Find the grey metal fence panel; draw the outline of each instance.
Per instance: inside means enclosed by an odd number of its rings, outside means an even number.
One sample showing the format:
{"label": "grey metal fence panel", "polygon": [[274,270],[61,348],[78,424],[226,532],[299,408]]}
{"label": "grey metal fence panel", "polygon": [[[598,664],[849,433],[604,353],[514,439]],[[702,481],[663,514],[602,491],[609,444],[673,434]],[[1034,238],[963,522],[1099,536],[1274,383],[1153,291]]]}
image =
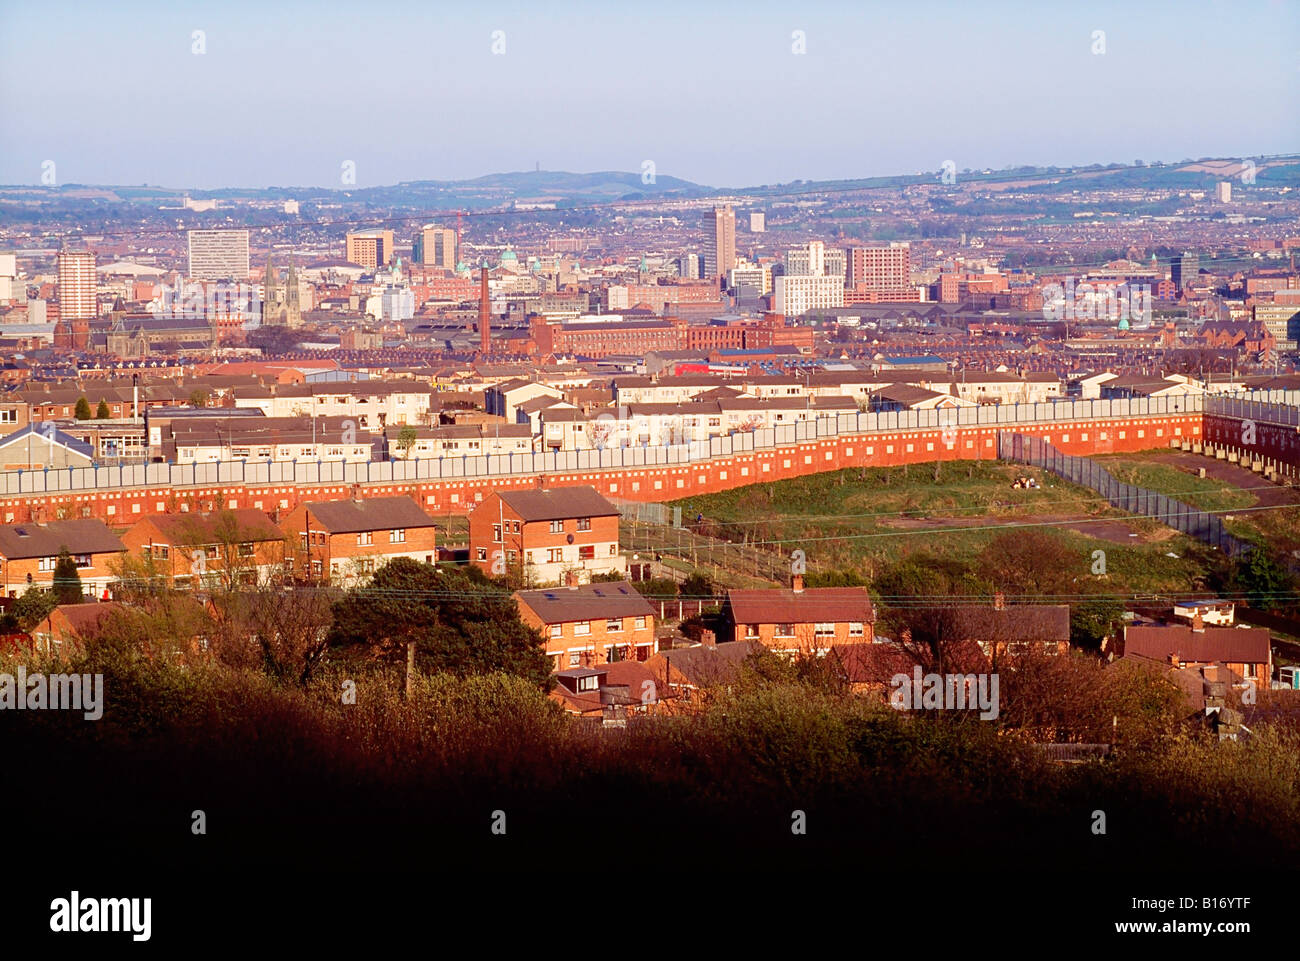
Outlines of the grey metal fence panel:
{"label": "grey metal fence panel", "polygon": [[1041,438],[1000,430],[996,446],[999,458],[1033,464],[1067,480],[1093,489],[1114,506],[1127,512],[1155,518],[1163,523],[1233,555],[1239,555],[1253,550],[1253,545],[1228,533],[1220,518],[1154,491],[1119,482],[1104,468],[1087,458],[1066,454]]}

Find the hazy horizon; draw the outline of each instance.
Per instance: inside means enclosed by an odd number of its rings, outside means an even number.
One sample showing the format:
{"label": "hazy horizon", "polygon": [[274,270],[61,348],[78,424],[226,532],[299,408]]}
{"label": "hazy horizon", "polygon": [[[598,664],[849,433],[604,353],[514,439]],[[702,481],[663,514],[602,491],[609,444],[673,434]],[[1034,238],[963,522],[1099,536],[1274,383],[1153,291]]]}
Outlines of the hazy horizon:
{"label": "hazy horizon", "polygon": [[[1300,5],[1279,0],[1158,4],[1135,11],[1120,3],[1089,4],[1086,9],[1042,9],[1004,3],[978,8],[935,1],[888,13],[842,2],[817,2],[796,11],[765,1],[718,11],[672,0],[647,11],[580,2],[471,8],[397,1],[370,17],[345,4],[193,4],[177,7],[136,1],[104,8],[60,0],[43,4],[0,2],[0,122],[11,134],[0,160],[0,183],[40,184],[43,162],[54,160],[59,184],[175,185],[177,189],[380,186],[418,180],[461,181],[500,171],[639,171],[651,160],[658,174],[721,188],[938,170],[945,160],[969,169],[1231,157],[1248,130],[1252,155],[1295,152],[1300,142],[1300,94],[1294,50]],[[343,162],[355,162],[355,185],[340,182]],[[1097,30],[1104,31],[1105,53],[1095,53]]]}

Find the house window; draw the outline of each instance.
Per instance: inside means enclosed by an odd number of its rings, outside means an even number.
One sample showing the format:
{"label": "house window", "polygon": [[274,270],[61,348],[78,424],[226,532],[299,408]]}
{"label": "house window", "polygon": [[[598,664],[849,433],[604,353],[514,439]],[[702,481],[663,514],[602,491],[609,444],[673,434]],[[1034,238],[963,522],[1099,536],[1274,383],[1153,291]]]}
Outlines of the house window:
{"label": "house window", "polygon": [[640,630],[645,629],[647,625],[646,618],[645,616],[638,616],[635,620],[635,629]]}
{"label": "house window", "polygon": [[583,545],[579,547],[579,560],[593,560],[595,556],[595,549],[594,545]]}
{"label": "house window", "polygon": [[617,553],[617,544],[609,544],[609,555],[614,557]]}
{"label": "house window", "polygon": [[864,636],[864,622],[850,622],[849,627],[849,637],[860,637]]}
{"label": "house window", "polygon": [[357,546],[369,546],[373,544],[373,532],[361,532],[357,534]]}
{"label": "house window", "polygon": [[790,623],[789,623],[775,625],[775,636],[780,637],[794,637],[794,625]]}
{"label": "house window", "polygon": [[598,687],[598,675],[579,678],[577,688],[580,691],[595,691]]}
{"label": "house window", "polygon": [[557,638],[562,637],[563,631],[563,624],[552,624],[549,628],[549,636],[552,638]]}
{"label": "house window", "polygon": [[574,624],[574,635],[590,635],[590,621],[581,621]]}
{"label": "house window", "polygon": [[621,632],[623,629],[623,618],[608,618],[606,625],[606,632]]}
{"label": "house window", "polygon": [[493,524],[493,541],[499,543],[502,541],[502,524]]}
{"label": "house window", "polygon": [[250,542],[240,543],[238,551],[239,557],[244,558],[252,557],[254,554],[254,544]]}
{"label": "house window", "polygon": [[581,652],[575,651],[571,651],[569,654],[569,667],[576,667],[580,665],[581,657]]}
{"label": "house window", "polygon": [[476,549],[476,556],[478,561],[487,561],[487,549],[484,547],[480,547]]}
{"label": "house window", "polygon": [[835,624],[831,622],[819,622],[815,624],[815,637],[820,638],[829,637],[833,638],[835,635]]}
{"label": "house window", "polygon": [[563,553],[562,548],[550,548],[548,551],[548,563],[561,563],[563,560]]}
{"label": "house window", "polygon": [[579,518],[577,522],[577,530],[580,532],[587,532],[591,530],[591,518]]}
{"label": "house window", "polygon": [[563,520],[552,520],[550,523],[550,533],[563,533]]}
{"label": "house window", "polygon": [[511,522],[511,528],[513,533],[518,534],[521,532],[520,522],[516,520],[516,521]]}
{"label": "house window", "polygon": [[404,543],[406,539],[405,529],[397,529],[390,532],[390,543]]}
{"label": "house window", "polygon": [[757,625],[750,624],[744,626],[744,635],[746,639],[758,639],[759,634]]}

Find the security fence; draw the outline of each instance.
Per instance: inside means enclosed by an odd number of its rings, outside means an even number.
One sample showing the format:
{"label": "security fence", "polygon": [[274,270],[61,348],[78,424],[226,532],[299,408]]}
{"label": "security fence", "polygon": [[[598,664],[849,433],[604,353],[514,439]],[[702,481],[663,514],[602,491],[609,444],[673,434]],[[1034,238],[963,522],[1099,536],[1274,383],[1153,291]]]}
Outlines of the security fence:
{"label": "security fence", "polygon": [[1208,544],[1232,556],[1249,552],[1253,545],[1228,533],[1220,518],[1152,490],[1121,482],[1097,463],[1087,458],[1064,453],[1042,438],[1011,432],[999,432],[997,444],[999,459],[1017,461],[1040,467],[1068,481],[1094,490],[1114,506],[1129,513],[1149,517]]}
{"label": "security fence", "polygon": [[898,432],[1110,420],[1202,412],[1203,398],[1196,396],[1060,401],[1033,404],[991,405],[943,410],[916,410],[846,414],[669,445],[618,446],[603,449],[556,451],[351,463],[336,461],[226,462],[130,465],[0,472],[0,497],[63,492],[132,488],[177,488],[234,485],[260,486],[299,485],[398,484],[594,471],[612,471],[691,464],[838,437]]}

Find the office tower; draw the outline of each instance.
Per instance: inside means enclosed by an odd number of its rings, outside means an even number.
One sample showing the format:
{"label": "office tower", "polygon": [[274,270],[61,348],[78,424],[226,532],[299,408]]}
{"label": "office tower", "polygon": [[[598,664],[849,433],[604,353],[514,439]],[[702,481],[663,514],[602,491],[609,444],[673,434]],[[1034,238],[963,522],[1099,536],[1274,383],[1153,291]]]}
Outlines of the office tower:
{"label": "office tower", "polygon": [[94,253],[89,251],[73,251],[65,249],[58,254],[58,296],[60,308],[60,318],[65,321],[79,319],[92,319],[97,317],[97,280]]}
{"label": "office tower", "polygon": [[813,241],[800,247],[788,249],[785,258],[785,274],[789,276],[837,276],[843,284],[846,267],[845,251],[837,248],[826,248],[822,241]]}
{"label": "office tower", "polygon": [[713,208],[710,219],[705,224],[709,227],[705,247],[705,273],[709,279],[716,281],[726,275],[735,266],[735,211],[729,204]]}
{"label": "office tower", "polygon": [[773,312],[789,316],[798,316],[810,310],[844,306],[844,290],[843,277],[836,275],[784,275],[775,279]]}
{"label": "office tower", "polygon": [[848,251],[846,285],[852,287],[862,286],[866,289],[895,292],[911,290],[910,247],[905,243],[895,243],[885,247],[855,247]]}
{"label": "office tower", "polygon": [[393,252],[393,231],[389,229],[377,229],[354,232],[346,235],[346,260],[369,269],[385,266],[391,261]]}
{"label": "office tower", "polygon": [[249,277],[249,234],[247,230],[189,230],[188,235],[188,275],[190,279],[216,281],[229,280],[242,282]]}
{"label": "office tower", "polygon": [[700,255],[695,254],[685,254],[679,260],[679,274],[682,279],[691,280],[696,280],[701,279],[701,273],[702,267]]}
{"label": "office tower", "polygon": [[760,233],[765,232],[765,212],[750,212],[749,219],[750,231],[754,233]]}
{"label": "office tower", "polygon": [[1232,187],[1231,182],[1227,181],[1216,183],[1216,197],[1219,203],[1231,203]]}
{"label": "office tower", "polygon": [[738,291],[743,287],[753,288],[757,296],[764,296],[772,292],[773,288],[771,267],[752,264],[745,261],[741,261],[729,272],[728,285],[733,291]]}
{"label": "office tower", "polygon": [[457,262],[457,237],[454,229],[428,224],[423,227],[415,240],[414,259],[422,265],[455,270]]}
{"label": "office tower", "polygon": [[1198,279],[1199,271],[1198,255],[1185,252],[1181,255],[1176,256],[1171,259],[1171,277],[1176,288],[1180,290],[1184,289]]}

